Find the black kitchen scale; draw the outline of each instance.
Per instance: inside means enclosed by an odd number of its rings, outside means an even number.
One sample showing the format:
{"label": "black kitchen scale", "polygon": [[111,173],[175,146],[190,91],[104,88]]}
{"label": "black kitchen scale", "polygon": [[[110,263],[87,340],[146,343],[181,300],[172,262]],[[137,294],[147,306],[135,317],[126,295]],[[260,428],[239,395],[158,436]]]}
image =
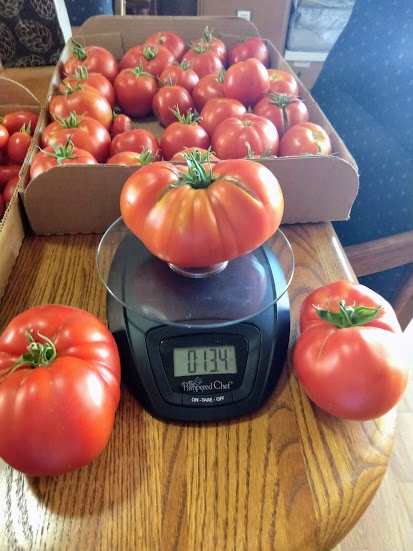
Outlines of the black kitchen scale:
{"label": "black kitchen scale", "polygon": [[97,266],[99,274],[107,290],[107,311],[108,325],[117,342],[121,358],[123,379],[140,403],[155,417],[167,420],[185,422],[202,422],[223,420],[241,416],[257,410],[264,403],[276,386],[286,358],[290,327],[290,310],[287,290],[294,273],[294,257],[291,245],[280,229],[271,239],[252,252],[216,266],[192,270],[170,265],[153,255],[119,218],[111,225],[102,238],[97,251]]}

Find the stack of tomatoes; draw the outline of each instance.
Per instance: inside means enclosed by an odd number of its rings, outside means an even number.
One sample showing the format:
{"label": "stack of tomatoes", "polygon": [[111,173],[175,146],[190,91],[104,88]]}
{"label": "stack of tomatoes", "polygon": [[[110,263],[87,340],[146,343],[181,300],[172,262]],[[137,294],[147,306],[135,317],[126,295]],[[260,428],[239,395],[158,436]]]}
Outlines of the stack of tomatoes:
{"label": "stack of tomatoes", "polygon": [[11,199],[18,184],[20,170],[32,141],[32,137],[38,120],[38,114],[25,110],[15,110],[0,117],[0,219],[2,218],[7,204]]}
{"label": "stack of tomatoes", "polygon": [[[52,166],[70,163],[100,163],[136,165],[171,159],[180,151],[190,148],[213,151],[216,159],[270,157],[309,154],[331,154],[330,138],[320,126],[310,121],[306,105],[299,97],[299,89],[295,76],[282,70],[270,68],[269,52],[264,41],[257,37],[247,38],[229,47],[206,28],[203,34],[189,45],[174,32],[153,33],[144,43],[129,48],[119,62],[103,47],[74,45],[73,53],[64,64],[60,91],[49,100],[49,112],[52,121],[43,133],[41,145],[47,154],[39,153],[33,162],[31,178]],[[159,120],[161,132],[156,135],[148,129],[147,121]]]}

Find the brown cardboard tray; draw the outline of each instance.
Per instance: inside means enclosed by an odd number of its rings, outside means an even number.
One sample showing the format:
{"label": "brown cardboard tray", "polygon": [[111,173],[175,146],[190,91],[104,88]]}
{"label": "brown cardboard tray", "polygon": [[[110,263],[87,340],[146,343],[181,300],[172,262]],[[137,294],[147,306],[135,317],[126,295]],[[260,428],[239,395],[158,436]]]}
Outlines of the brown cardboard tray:
{"label": "brown cardboard tray", "polygon": [[[28,187],[22,192],[25,209],[34,234],[99,233],[103,233],[120,215],[119,198],[123,183],[137,168],[99,165],[95,166],[72,166],[53,168],[29,182],[27,173],[24,185]],[[310,115],[310,120],[323,126],[331,138],[334,156],[292,157],[262,161],[277,177],[284,193],[285,209],[282,223],[298,223],[341,220],[347,220],[358,189],[358,174],[355,162],[339,137],[304,86],[300,82],[300,95],[307,105]],[[96,16],[85,22],[75,39],[84,45],[98,45],[106,47],[119,60],[129,48],[144,41],[150,34],[160,31],[174,31],[188,43],[199,37],[207,26],[230,47],[239,37],[259,36],[257,28],[249,21],[240,17],[146,16]],[[54,94],[61,80],[62,66],[71,53],[70,40],[62,53],[51,81],[49,95]],[[271,66],[295,74],[271,43],[267,42],[271,58]],[[134,126],[144,127],[151,131],[159,138],[163,129],[155,119],[136,120]],[[46,106],[39,127],[39,132],[50,121]]]}
{"label": "brown cardboard tray", "polygon": [[[23,182],[28,166],[28,160],[36,143],[36,139],[34,138],[30,149],[20,172],[20,181],[11,200],[8,205],[3,217],[0,221],[0,300],[3,295],[8,281],[25,235],[24,213],[22,207],[19,197],[19,192],[23,187]],[[30,91],[20,84],[12,80],[0,76],[0,115],[4,115],[13,111],[21,109],[28,110],[36,113],[40,113],[41,109],[37,99]]]}

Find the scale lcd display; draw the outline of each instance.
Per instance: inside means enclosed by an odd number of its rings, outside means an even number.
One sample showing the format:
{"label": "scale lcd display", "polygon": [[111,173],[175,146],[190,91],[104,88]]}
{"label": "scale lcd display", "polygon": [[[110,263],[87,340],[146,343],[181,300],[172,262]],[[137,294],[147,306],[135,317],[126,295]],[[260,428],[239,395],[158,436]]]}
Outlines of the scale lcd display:
{"label": "scale lcd display", "polygon": [[235,346],[208,346],[206,347],[196,347],[174,348],[173,353],[174,376],[176,377],[208,375],[237,374],[237,368]]}

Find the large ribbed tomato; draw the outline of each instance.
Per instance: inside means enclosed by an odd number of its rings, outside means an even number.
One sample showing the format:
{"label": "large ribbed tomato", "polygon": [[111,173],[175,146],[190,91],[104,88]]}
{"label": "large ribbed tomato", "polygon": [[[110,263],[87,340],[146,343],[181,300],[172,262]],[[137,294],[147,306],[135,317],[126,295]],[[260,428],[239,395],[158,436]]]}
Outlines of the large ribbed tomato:
{"label": "large ribbed tomato", "polygon": [[93,461],[104,450],[112,431],[115,413],[120,399],[120,360],[115,340],[106,326],[91,313],[77,308],[55,304],[48,304],[31,308],[16,316],[9,324],[0,337],[0,457],[15,469],[30,475],[54,475],[74,470]]}
{"label": "large ribbed tomato", "polygon": [[282,191],[276,178],[270,170],[255,161],[230,159],[213,164],[201,164],[189,153],[186,166],[162,162],[145,166],[136,171],[125,183],[121,193],[120,206],[123,219],[126,225],[156,257],[179,266],[198,267],[216,264],[242,255],[258,247],[276,231],[282,219],[284,204]]}

